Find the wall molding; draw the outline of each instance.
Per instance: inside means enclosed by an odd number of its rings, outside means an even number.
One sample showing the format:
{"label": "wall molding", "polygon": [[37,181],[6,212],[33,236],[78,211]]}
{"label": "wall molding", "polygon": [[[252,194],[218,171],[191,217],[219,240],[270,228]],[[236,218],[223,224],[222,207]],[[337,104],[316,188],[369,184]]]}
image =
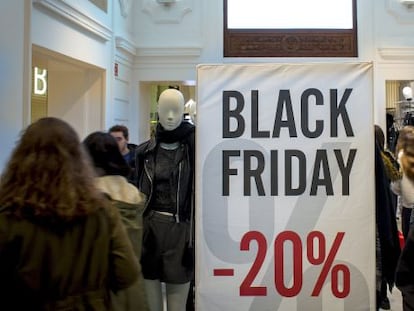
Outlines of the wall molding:
{"label": "wall molding", "polygon": [[180,0],[167,5],[163,5],[155,0],[142,0],[142,11],[149,15],[155,23],[164,24],[170,24],[179,23],[183,20],[184,15],[192,11],[194,6],[193,4],[193,0]]}
{"label": "wall molding", "polygon": [[137,56],[144,57],[198,57],[201,55],[202,47],[137,47]]}
{"label": "wall molding", "polygon": [[133,57],[135,57],[137,53],[137,48],[135,44],[128,40],[122,37],[118,36],[116,36],[115,39],[115,47],[120,51],[124,53],[128,54]]}
{"label": "wall molding", "polygon": [[[190,76],[196,72],[196,70],[198,63],[184,63],[180,64],[174,63],[175,64],[159,62],[149,63],[150,62],[141,63],[137,62],[134,67],[137,70],[149,71],[150,72],[156,70],[160,70],[165,72],[166,74],[162,80],[168,81],[172,80],[174,81],[178,79],[174,78],[170,78],[168,74],[166,73],[175,72],[181,72],[184,70],[192,73],[191,74],[191,75],[187,77],[186,79],[193,79],[192,77]],[[154,80],[155,79],[150,79],[150,80]],[[196,78],[194,77],[194,81]],[[183,79],[179,79],[177,80],[181,80]]]}
{"label": "wall molding", "polygon": [[80,11],[76,8],[70,5],[63,0],[33,0],[33,4],[39,7],[41,7],[63,18],[80,27],[87,32],[92,34],[96,36],[100,39],[104,41],[109,41],[112,37],[113,34],[111,29],[96,20],[91,18]]}
{"label": "wall molding", "polygon": [[127,39],[123,37],[119,36],[115,36],[115,49],[116,47],[115,59],[117,62],[121,62],[129,67],[133,66],[137,53],[137,49],[135,44]]}
{"label": "wall molding", "polygon": [[380,56],[384,59],[389,60],[400,60],[398,61],[405,60],[413,60],[414,62],[414,47],[392,47],[388,48],[387,47],[383,48],[378,48],[378,52]]}
{"label": "wall molding", "polygon": [[125,18],[127,18],[129,13],[130,13],[131,5],[131,0],[119,0],[120,9],[121,15]]}

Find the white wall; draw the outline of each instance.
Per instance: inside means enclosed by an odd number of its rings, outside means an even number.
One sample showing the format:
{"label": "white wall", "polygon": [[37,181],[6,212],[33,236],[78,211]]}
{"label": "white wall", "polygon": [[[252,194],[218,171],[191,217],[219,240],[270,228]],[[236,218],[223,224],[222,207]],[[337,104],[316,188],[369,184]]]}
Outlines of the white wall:
{"label": "white wall", "polygon": [[[0,154],[0,169],[4,163],[20,130],[28,123],[30,95],[30,58],[32,44],[82,63],[98,68],[103,76],[98,79],[89,77],[92,88],[82,100],[86,107],[95,100],[102,101],[101,122],[102,130],[116,123],[125,123],[130,129],[132,141],[139,142],[147,138],[151,83],[159,81],[175,81],[196,80],[196,65],[204,63],[257,62],[326,62],[370,61],[374,62],[374,86],[375,120],[381,125],[385,125],[385,80],[414,80],[414,8],[408,9],[397,0],[371,0],[357,1],[359,58],[247,58],[223,58],[223,0],[181,0],[169,6],[164,6],[153,0],[108,0],[108,11],[104,12],[86,0],[26,0],[21,1],[0,1],[1,21],[2,29],[9,29],[13,24],[13,31],[1,31],[0,40],[4,43],[0,52],[2,88],[1,113],[1,141],[5,151]],[[86,125],[97,121],[97,114],[90,115],[82,126],[86,132],[95,126]],[[114,75],[114,64],[118,64],[118,76]]]}
{"label": "white wall", "polygon": [[121,124],[129,127],[129,142],[134,143],[138,143],[139,121],[139,113],[136,99],[138,92],[138,84],[134,83],[133,70],[136,54],[136,45],[132,33],[134,19],[136,18],[132,13],[134,6],[138,4],[138,1],[119,0],[113,3],[113,13],[114,50],[113,65],[118,67],[117,75],[113,71],[112,80],[113,86],[111,104],[111,111],[108,111],[108,119],[107,129],[116,124]]}
{"label": "white wall", "polygon": [[[385,81],[393,79],[414,79],[414,69],[412,64],[414,59],[414,8],[408,9],[397,0],[371,0],[357,1],[358,31],[358,45],[359,57],[353,58],[223,58],[223,0],[200,1],[182,0],[168,7],[158,4],[153,0],[141,0],[132,13],[137,17],[134,29],[134,39],[137,46],[137,56],[134,76],[138,83],[148,81],[173,80],[187,80],[196,78],[196,65],[202,63],[281,62],[349,62],[357,61],[374,63],[374,121],[385,128]],[[146,105],[144,95],[139,94],[139,107]]]}
{"label": "white wall", "polygon": [[[94,67],[103,72],[104,76],[100,85],[102,93],[94,97],[86,97],[95,105],[99,99],[102,110],[99,129],[105,130],[112,120],[112,95],[113,53],[112,8],[113,4],[112,0],[108,0],[108,11],[104,12],[90,2],[82,0],[33,0],[31,31],[31,43],[45,50],[49,50],[53,54],[59,54],[69,62],[71,61],[85,64],[85,66]],[[84,136],[89,128],[97,129],[95,124],[88,125],[86,120],[77,131]],[[88,94],[98,94],[95,89]],[[85,119],[84,114],[78,119]],[[92,121],[97,122],[96,118]]]}
{"label": "white wall", "polygon": [[2,170],[18,138],[20,130],[27,124],[28,117],[30,74],[30,59],[31,55],[30,42],[30,14],[31,6],[29,1],[0,1],[0,37],[1,44],[0,55],[0,140],[1,144],[0,161],[0,171]]}
{"label": "white wall", "polygon": [[375,39],[375,48],[406,47],[414,47],[414,37],[412,36],[414,29],[414,8],[408,8],[399,2],[401,0],[382,0],[375,4],[375,13],[373,22],[375,31],[374,35]]}
{"label": "white wall", "polygon": [[48,90],[48,116],[53,116],[61,118],[72,125],[82,139],[92,132],[103,129],[103,101],[102,94],[103,86],[103,75],[101,71],[94,69],[88,69],[58,62],[53,61],[48,63]]}
{"label": "white wall", "polygon": [[[72,8],[69,4],[76,1],[70,1],[64,2],[61,0],[38,0],[33,3],[31,29],[32,43],[68,57],[102,68],[108,68],[112,59],[112,51],[111,47],[112,33],[111,25],[107,25],[107,19],[96,21],[91,17],[87,17],[83,14],[93,14],[89,11],[76,11],[78,6]],[[46,5],[50,2],[56,5],[56,7],[50,7]],[[85,5],[90,3],[87,1],[83,1]],[[97,7],[94,12],[100,11]]]}
{"label": "white wall", "polygon": [[375,6],[373,25],[375,30],[373,34],[374,42],[372,49],[374,53],[374,62],[375,66],[374,77],[374,89],[375,119],[377,124],[381,125],[383,129],[386,127],[385,114],[386,105],[385,88],[385,82],[388,80],[414,80],[414,35],[414,8],[409,9],[401,4],[399,0],[383,0],[380,4]]}
{"label": "white wall", "polygon": [[305,62],[369,61],[373,60],[375,54],[373,33],[374,29],[373,16],[374,5],[378,6],[379,2],[371,0],[357,1],[357,9],[360,20],[358,21],[359,55],[358,59],[350,58],[250,58],[223,58],[223,0],[200,1],[192,0],[182,0],[166,7],[153,0],[142,0],[140,5],[135,6],[133,13],[136,18],[134,30],[134,40],[137,46],[136,73],[141,80],[166,80],[166,78],[173,80],[188,80],[196,78],[196,65],[203,63],[229,63],[260,62]]}

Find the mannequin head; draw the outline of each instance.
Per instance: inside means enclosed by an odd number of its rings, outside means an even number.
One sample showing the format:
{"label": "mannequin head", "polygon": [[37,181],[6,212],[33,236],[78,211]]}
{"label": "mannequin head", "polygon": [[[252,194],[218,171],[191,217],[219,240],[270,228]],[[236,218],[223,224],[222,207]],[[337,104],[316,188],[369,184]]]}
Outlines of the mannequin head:
{"label": "mannequin head", "polygon": [[160,94],[158,102],[158,114],[159,122],[166,131],[171,131],[177,128],[181,123],[183,119],[184,107],[184,98],[183,94],[179,91],[175,89],[166,89]]}

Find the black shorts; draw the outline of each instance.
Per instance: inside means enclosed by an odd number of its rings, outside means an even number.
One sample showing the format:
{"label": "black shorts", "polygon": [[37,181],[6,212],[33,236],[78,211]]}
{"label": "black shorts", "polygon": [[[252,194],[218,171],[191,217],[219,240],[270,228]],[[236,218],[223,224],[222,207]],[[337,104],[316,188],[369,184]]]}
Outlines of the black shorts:
{"label": "black shorts", "polygon": [[174,216],[170,216],[151,211],[144,219],[143,245],[142,248],[141,262],[143,275],[145,279],[156,280],[163,282],[177,284],[181,284],[189,282],[192,278],[194,269],[193,264],[189,265],[186,257],[188,252],[188,243],[190,236],[190,223],[186,222],[177,223]]}

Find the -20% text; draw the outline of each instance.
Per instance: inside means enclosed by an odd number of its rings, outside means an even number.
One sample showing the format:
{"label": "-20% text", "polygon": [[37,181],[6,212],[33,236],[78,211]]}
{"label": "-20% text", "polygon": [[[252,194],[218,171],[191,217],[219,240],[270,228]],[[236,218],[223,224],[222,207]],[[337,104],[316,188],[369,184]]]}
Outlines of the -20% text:
{"label": "-20% text", "polygon": [[[294,231],[283,231],[276,236],[274,243],[274,283],[276,291],[283,297],[295,297],[300,293],[303,283],[303,242],[306,242],[306,259],[312,265],[322,266],[320,272],[315,281],[311,296],[318,297],[329,274],[331,274],[331,291],[334,296],[338,298],[346,298],[350,292],[350,270],[345,264],[333,264],[337,253],[341,245],[345,232],[338,232],[336,235],[331,247],[327,250],[326,239],[323,233],[319,231],[311,231],[306,237],[306,241],[302,241],[301,237]],[[249,251],[252,243],[257,243],[257,253],[254,262],[240,286],[240,296],[267,296],[267,286],[253,286],[254,281],[262,266],[267,252],[267,245],[266,238],[260,231],[249,231],[243,235],[240,244],[240,251]],[[292,269],[292,281],[288,287],[286,284],[285,275],[284,271],[285,263],[285,243],[291,244],[293,262]],[[342,275],[342,283],[340,281]]]}

